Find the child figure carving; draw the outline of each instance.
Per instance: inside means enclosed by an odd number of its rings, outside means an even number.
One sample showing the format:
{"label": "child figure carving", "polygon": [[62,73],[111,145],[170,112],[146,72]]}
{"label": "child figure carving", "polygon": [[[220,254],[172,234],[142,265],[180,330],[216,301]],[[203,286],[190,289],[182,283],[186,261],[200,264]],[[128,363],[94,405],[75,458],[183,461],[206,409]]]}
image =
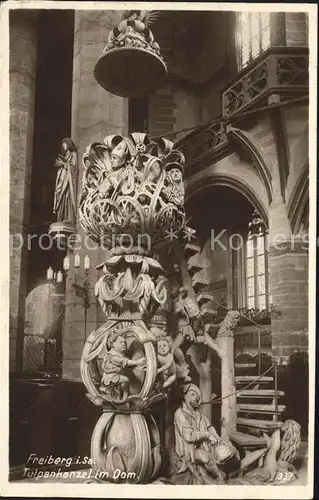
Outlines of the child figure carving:
{"label": "child figure carving", "polygon": [[119,400],[126,400],[129,392],[129,379],[122,371],[127,367],[137,367],[144,370],[146,361],[145,357],[133,360],[125,356],[127,346],[125,338],[118,333],[112,336],[111,336],[107,343],[110,350],[106,353],[102,366],[103,373],[100,388],[100,392],[114,397]]}
{"label": "child figure carving", "polygon": [[173,355],[171,351],[172,339],[169,337],[160,337],[157,341],[157,358],[159,369],[158,367],[157,374],[158,380],[161,380],[163,383],[162,388],[164,389],[169,387],[175,382],[176,378],[176,367]]}

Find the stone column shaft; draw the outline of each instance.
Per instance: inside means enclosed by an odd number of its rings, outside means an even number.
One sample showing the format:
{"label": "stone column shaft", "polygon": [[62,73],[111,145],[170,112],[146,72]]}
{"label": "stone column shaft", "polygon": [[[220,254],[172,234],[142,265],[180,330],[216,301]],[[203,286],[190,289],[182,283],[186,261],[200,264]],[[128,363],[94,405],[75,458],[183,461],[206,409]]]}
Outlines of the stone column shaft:
{"label": "stone column shaft", "polygon": [[308,255],[303,243],[292,240],[288,240],[281,245],[281,248],[271,248],[269,258],[271,294],[273,304],[279,312],[279,314],[273,314],[272,323],[272,341],[273,355],[279,356],[281,363],[286,363],[290,355],[295,351],[307,350],[308,342]]}
{"label": "stone column shaft", "polygon": [[10,258],[10,369],[19,371],[22,367],[24,318],[27,274],[27,258],[28,252],[26,242],[29,219],[31,187],[35,93],[35,87],[37,52],[37,14],[28,10],[15,10],[10,12],[10,66],[9,70],[10,86],[10,208],[10,231],[13,243]]}

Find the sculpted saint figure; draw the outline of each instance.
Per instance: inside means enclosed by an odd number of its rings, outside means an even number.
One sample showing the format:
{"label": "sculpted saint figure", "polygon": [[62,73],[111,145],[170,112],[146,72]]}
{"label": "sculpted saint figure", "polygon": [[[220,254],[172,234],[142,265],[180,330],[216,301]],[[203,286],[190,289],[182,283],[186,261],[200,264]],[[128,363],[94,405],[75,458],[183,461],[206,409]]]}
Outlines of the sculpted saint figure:
{"label": "sculpted saint figure", "polygon": [[58,169],[55,187],[53,212],[56,216],[58,222],[68,222],[71,224],[75,224],[76,218],[76,185],[77,163],[77,152],[73,141],[69,138],[64,138],[62,141],[62,149],[61,154],[59,154],[54,164]]}
{"label": "sculpted saint figure", "polygon": [[225,475],[219,467],[235,457],[238,452],[231,444],[226,442],[221,439],[205,414],[200,411],[201,397],[200,390],[196,385],[191,383],[185,386],[182,405],[176,411],[174,416],[175,438],[175,448],[176,454],[181,458],[181,466],[178,473],[183,472],[188,469],[196,476],[198,473],[195,467],[198,465],[203,467],[209,475],[222,481]]}
{"label": "sculpted saint figure", "polygon": [[166,165],[166,172],[165,185],[163,189],[163,193],[168,202],[174,203],[175,205],[180,206],[184,204],[185,190],[183,180],[183,168],[181,164],[174,162]]}
{"label": "sculpted saint figure", "polygon": [[149,183],[153,183],[155,184],[159,181],[162,176],[162,166],[158,158],[154,157],[151,157],[147,159],[147,160],[144,164],[145,172],[144,177],[145,175],[145,181]]}
{"label": "sculpted saint figure", "polygon": [[99,187],[99,192],[102,197],[107,197],[111,195],[115,191],[116,191],[124,180],[126,172],[125,162],[127,158],[128,152],[128,147],[126,142],[123,139],[120,143],[115,146],[111,153],[110,158],[110,162],[111,170],[107,174],[105,178]]}

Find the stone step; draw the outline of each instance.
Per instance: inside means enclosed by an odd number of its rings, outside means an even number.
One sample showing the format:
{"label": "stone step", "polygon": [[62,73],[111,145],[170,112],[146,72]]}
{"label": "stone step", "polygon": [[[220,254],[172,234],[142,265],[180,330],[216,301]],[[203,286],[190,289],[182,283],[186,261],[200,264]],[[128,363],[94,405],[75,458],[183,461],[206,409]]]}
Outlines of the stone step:
{"label": "stone step", "polygon": [[230,440],[236,445],[246,448],[262,448],[266,446],[267,444],[266,440],[261,436],[258,437],[238,431],[230,433]]}
{"label": "stone step", "polygon": [[265,383],[269,383],[273,381],[273,377],[269,376],[257,377],[259,376],[253,375],[249,376],[245,375],[247,376],[236,376],[235,379],[236,383],[241,384],[248,384],[253,382],[256,381],[256,384]]}
{"label": "stone step", "polygon": [[254,429],[258,429],[263,431],[272,430],[279,428],[281,428],[283,424],[283,422],[276,422],[269,420],[261,420],[257,419],[243,418],[239,417],[238,419],[237,417],[237,426],[245,427]]}
{"label": "stone step", "polygon": [[190,261],[188,261],[187,266],[187,268],[189,272],[192,276],[198,272],[199,272],[204,268],[196,262]]}
{"label": "stone step", "polygon": [[278,398],[284,396],[284,391],[277,391],[269,389],[243,389],[242,391],[238,392],[237,393],[237,397],[248,398]]}
{"label": "stone step", "polygon": [[211,294],[205,293],[200,293],[197,297],[197,301],[199,306],[202,307],[202,306],[211,302],[212,302],[213,298]]}
{"label": "stone step", "polygon": [[248,368],[256,368],[256,363],[235,363],[235,368],[241,369]]}
{"label": "stone step", "polygon": [[187,261],[190,257],[191,257],[199,253],[200,253],[201,249],[199,246],[194,244],[189,243],[185,245],[184,250],[184,254]]}
{"label": "stone step", "polygon": [[217,316],[217,309],[215,309],[206,307],[202,309],[201,310],[201,316],[205,323],[206,322],[210,322],[214,320]]}
{"label": "stone step", "polygon": [[192,281],[192,285],[194,289],[196,294],[197,294],[204,288],[208,285],[208,282],[204,279],[198,279],[198,277],[194,276],[193,275]]}
{"label": "stone step", "polygon": [[269,414],[281,413],[285,411],[285,405],[277,405],[276,409],[274,404],[237,404],[237,411],[242,412]]}

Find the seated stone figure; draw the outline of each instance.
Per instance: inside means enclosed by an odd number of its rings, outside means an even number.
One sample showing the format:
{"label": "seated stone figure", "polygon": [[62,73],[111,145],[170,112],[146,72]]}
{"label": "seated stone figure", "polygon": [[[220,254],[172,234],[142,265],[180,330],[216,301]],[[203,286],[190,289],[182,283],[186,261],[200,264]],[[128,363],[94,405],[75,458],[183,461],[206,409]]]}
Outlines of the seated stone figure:
{"label": "seated stone figure", "polygon": [[122,396],[123,401],[128,397],[129,380],[128,377],[123,374],[124,367],[135,367],[144,369],[146,361],[144,357],[134,360],[130,359],[125,356],[127,347],[125,338],[121,335],[115,333],[108,341],[108,346],[110,350],[106,352],[102,367],[103,373],[100,388],[100,392],[104,394],[110,393],[118,399]]}
{"label": "seated stone figure", "polygon": [[[222,482],[226,474],[219,468],[231,460],[238,458],[238,452],[231,444],[224,441],[217,433],[215,429],[209,421],[206,415],[200,411],[201,397],[200,390],[196,385],[191,383],[185,386],[182,405],[177,409],[174,416],[175,438],[175,449],[176,453],[180,459],[181,465],[177,474],[184,472],[188,469],[196,481],[202,484],[209,481],[209,476]],[[205,480],[205,476],[208,476],[208,480]]]}

